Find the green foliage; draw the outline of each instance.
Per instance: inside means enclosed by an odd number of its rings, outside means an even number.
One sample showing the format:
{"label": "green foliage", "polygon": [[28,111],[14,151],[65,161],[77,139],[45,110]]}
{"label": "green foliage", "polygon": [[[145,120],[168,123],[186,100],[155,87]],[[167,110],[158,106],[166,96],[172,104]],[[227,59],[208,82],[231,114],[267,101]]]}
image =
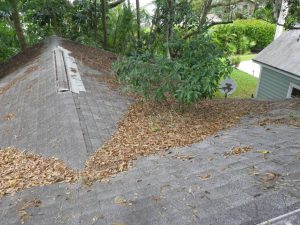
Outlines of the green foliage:
{"label": "green foliage", "polygon": [[287,16],[285,25],[287,29],[288,29],[292,28],[295,24],[300,22],[300,1],[298,0],[290,0],[289,3],[289,11],[288,16]]}
{"label": "green foliage", "polygon": [[250,20],[237,20],[230,24],[217,26],[212,29],[212,35],[214,40],[217,45],[221,47],[225,47],[227,53],[242,54],[246,53],[250,51],[260,51],[273,41],[274,36],[276,27],[275,25],[261,20],[252,19]]}
{"label": "green foliage", "polygon": [[25,32],[28,40],[29,44],[33,44],[43,39],[48,36],[55,34],[62,36],[65,36],[67,29],[68,31],[68,26],[65,22],[65,19],[71,9],[71,5],[68,1],[62,0],[50,0],[46,1],[34,0],[25,0],[23,4],[20,7],[20,11],[23,12],[22,21],[26,28]]}
{"label": "green foliage", "polygon": [[230,59],[231,64],[236,66],[237,68],[238,66],[239,65],[241,61],[241,57],[237,55],[233,55],[235,56],[231,56]]}
{"label": "green foliage", "polygon": [[187,42],[180,40],[175,44],[181,45],[181,51],[177,58],[171,59],[157,56],[153,56],[148,52],[121,59],[114,64],[114,69],[120,82],[126,86],[128,90],[140,94],[147,99],[159,101],[174,99],[179,103],[190,104],[198,100],[212,97],[218,88],[218,85],[221,78],[230,74],[231,68],[229,65],[229,60],[225,58],[223,52],[218,49],[207,35],[203,34],[196,37]]}
{"label": "green foliage", "polygon": [[16,38],[15,32],[13,28],[6,23],[0,19],[0,40],[1,38],[0,45],[0,63],[15,54],[19,51],[18,42]]}
{"label": "green foliage", "polygon": [[277,22],[275,21],[274,20],[273,13],[273,9],[268,4],[266,7],[262,7],[258,9],[255,11],[253,16],[254,18],[259,19],[270,22],[271,23]]}

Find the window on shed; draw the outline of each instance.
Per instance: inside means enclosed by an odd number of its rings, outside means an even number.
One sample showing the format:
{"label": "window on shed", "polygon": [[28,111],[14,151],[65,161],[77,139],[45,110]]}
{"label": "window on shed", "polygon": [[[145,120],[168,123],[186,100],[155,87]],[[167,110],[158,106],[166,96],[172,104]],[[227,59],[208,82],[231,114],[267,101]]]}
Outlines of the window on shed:
{"label": "window on shed", "polygon": [[292,89],[291,98],[300,98],[300,89],[294,88]]}
{"label": "window on shed", "polygon": [[289,90],[288,88],[287,98],[300,98],[300,86],[293,83],[290,83]]}

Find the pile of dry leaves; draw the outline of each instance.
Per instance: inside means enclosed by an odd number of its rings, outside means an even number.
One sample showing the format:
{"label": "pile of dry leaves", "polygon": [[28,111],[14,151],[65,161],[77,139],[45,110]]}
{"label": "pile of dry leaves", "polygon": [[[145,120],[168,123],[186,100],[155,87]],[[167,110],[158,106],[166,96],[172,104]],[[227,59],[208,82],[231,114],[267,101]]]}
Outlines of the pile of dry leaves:
{"label": "pile of dry leaves", "polygon": [[61,182],[72,182],[76,181],[77,177],[77,173],[73,170],[69,168],[61,161],[57,159],[53,158],[44,158],[40,156],[20,151],[15,148],[5,148],[0,150],[0,193],[0,197],[6,194],[13,193],[19,190],[31,187],[37,186],[41,186],[54,183]]}
{"label": "pile of dry leaves", "polygon": [[113,53],[97,48],[95,48],[87,46],[71,41],[67,40],[63,40],[62,44],[64,48],[65,48],[71,51],[72,56],[73,56],[78,60],[88,66],[96,70],[101,71],[111,71],[111,66],[114,61],[117,60],[117,55]]}
{"label": "pile of dry leaves", "polygon": [[132,161],[141,156],[149,155],[157,153],[172,147],[176,147],[185,146],[200,141],[209,136],[214,134],[223,129],[231,127],[239,122],[241,117],[250,114],[259,114],[266,113],[269,108],[269,103],[248,100],[207,100],[199,103],[182,114],[170,107],[152,103],[138,102],[131,105],[127,114],[118,126],[118,130],[107,143],[92,156],[86,163],[82,176],[86,177],[90,180],[103,179],[116,174],[121,171],[127,170],[132,164]]}

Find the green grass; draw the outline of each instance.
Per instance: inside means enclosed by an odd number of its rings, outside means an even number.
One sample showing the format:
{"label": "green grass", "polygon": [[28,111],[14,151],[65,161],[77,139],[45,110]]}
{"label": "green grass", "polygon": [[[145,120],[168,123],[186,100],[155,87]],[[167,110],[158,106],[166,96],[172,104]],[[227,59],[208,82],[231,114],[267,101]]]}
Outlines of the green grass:
{"label": "green grass", "polygon": [[[256,92],[256,87],[258,83],[258,79],[244,72],[237,69],[233,69],[233,71],[231,75],[230,76],[231,79],[235,80],[237,87],[236,91],[231,95],[230,94],[229,98],[251,98],[252,93],[254,96]],[[219,91],[218,90],[214,98],[224,98],[224,95]]]}
{"label": "green grass", "polygon": [[241,61],[245,61],[253,59],[256,55],[257,54],[247,54],[243,55],[235,55],[240,58]]}

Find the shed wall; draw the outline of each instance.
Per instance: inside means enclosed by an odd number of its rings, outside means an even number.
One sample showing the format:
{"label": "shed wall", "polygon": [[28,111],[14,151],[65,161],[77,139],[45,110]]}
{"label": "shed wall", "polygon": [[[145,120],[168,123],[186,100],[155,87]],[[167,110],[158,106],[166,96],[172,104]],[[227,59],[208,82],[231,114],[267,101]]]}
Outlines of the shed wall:
{"label": "shed wall", "polygon": [[297,77],[294,78],[281,73],[262,66],[260,81],[257,94],[257,98],[260,99],[285,99],[291,82],[297,85],[300,85],[300,78],[297,79]]}

